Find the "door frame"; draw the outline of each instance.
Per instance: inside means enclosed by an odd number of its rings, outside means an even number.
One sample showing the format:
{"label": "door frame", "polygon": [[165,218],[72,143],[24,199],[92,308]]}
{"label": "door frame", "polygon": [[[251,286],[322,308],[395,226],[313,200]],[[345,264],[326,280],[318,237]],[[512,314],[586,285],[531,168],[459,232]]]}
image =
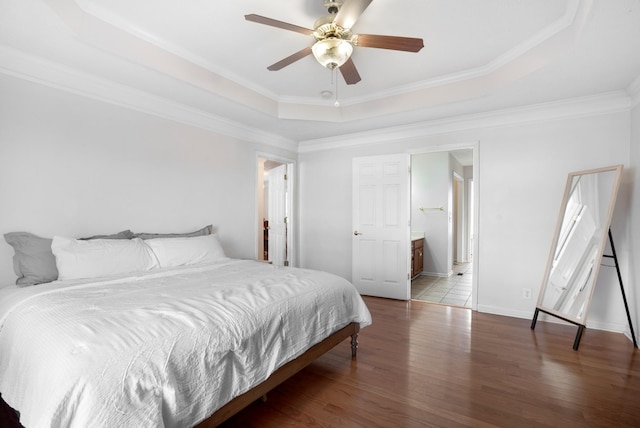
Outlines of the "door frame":
{"label": "door frame", "polygon": [[411,155],[441,152],[449,152],[454,150],[467,149],[471,149],[473,154],[473,178],[472,182],[474,199],[473,197],[473,206],[468,206],[469,212],[474,212],[472,217],[474,237],[473,238],[472,291],[472,304],[471,309],[477,312],[478,303],[477,298],[478,294],[479,258],[479,243],[480,231],[478,226],[479,212],[479,199],[480,195],[479,190],[480,178],[479,145],[479,141],[473,141],[475,142],[444,144],[417,148],[406,151]]}
{"label": "door frame", "polygon": [[287,196],[286,200],[288,216],[287,229],[287,255],[289,266],[297,266],[297,208],[297,188],[296,184],[297,172],[297,162],[295,159],[266,152],[257,151],[255,156],[254,179],[255,190],[254,195],[255,206],[254,215],[254,250],[254,256],[255,260],[259,260],[259,239],[263,238],[262,220],[260,217],[260,208],[259,203],[262,199],[259,193],[259,181],[262,177],[259,176],[259,162],[261,158],[274,161],[288,165],[287,172],[288,176],[287,185]]}

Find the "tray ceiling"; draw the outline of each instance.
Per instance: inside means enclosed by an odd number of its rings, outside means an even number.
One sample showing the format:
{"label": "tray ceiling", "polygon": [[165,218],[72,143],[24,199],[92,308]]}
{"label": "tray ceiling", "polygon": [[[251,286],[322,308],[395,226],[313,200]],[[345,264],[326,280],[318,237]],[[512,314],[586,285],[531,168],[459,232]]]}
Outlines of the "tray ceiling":
{"label": "tray ceiling", "polygon": [[[349,86],[309,56],[281,70],[268,72],[267,66],[313,43],[312,37],[245,21],[244,15],[254,13],[309,28],[316,19],[326,14],[321,0],[274,2],[250,0],[232,2],[152,0],[1,0],[0,47],[38,58],[62,67],[149,94],[199,112],[254,127],[297,142],[386,127],[627,89],[640,72],[640,1],[570,0],[515,1],[511,0],[415,0],[373,1],[354,26],[354,32],[420,37],[426,45],[418,54],[356,47],[352,55],[363,81]],[[337,92],[340,108],[333,107]]]}

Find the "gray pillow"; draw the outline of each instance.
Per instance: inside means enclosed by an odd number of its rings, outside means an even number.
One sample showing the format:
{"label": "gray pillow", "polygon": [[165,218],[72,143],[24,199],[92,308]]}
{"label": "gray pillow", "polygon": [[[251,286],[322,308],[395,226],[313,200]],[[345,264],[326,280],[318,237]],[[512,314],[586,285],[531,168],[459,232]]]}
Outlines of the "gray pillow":
{"label": "gray pillow", "polygon": [[[13,247],[14,251],[13,264],[15,273],[18,277],[16,284],[23,286],[34,285],[54,281],[58,279],[58,271],[56,265],[56,261],[51,249],[52,239],[40,237],[27,232],[12,232],[4,235],[6,242]],[[82,239],[129,239],[133,238],[133,232],[126,230],[112,235],[98,235]]]}
{"label": "gray pillow", "polygon": [[42,238],[27,232],[13,232],[4,234],[5,241],[13,247],[15,253],[13,259],[14,271],[18,277],[16,284],[25,286],[32,285],[54,281],[58,278],[58,272],[54,255],[51,250],[52,239]]}
{"label": "gray pillow", "polygon": [[167,234],[153,233],[137,233],[133,236],[145,240],[147,239],[162,238],[193,237],[200,236],[211,235],[213,230],[213,225],[208,225],[196,231],[185,233],[171,233]]}
{"label": "gray pillow", "polygon": [[89,237],[84,238],[80,238],[81,240],[104,239],[132,239],[135,237],[133,232],[130,230],[125,230],[115,234],[107,235],[96,235]]}

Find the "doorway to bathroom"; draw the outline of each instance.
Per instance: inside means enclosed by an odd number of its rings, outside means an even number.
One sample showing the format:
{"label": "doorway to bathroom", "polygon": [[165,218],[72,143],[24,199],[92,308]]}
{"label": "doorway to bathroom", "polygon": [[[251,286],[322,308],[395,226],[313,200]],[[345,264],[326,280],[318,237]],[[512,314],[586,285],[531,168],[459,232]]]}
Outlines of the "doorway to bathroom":
{"label": "doorway to bathroom", "polygon": [[476,203],[474,196],[474,147],[443,151],[436,151],[413,154],[411,158],[411,216],[413,257],[422,256],[422,268],[415,269],[411,285],[411,299],[449,305],[473,308],[475,292],[473,257]]}

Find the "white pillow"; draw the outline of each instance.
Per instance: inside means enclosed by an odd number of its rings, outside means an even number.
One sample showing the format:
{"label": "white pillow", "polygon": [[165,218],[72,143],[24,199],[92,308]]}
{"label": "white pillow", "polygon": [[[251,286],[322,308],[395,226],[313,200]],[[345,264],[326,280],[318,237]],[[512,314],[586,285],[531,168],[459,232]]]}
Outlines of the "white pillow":
{"label": "white pillow", "polygon": [[52,243],[51,248],[56,260],[56,265],[59,272],[59,279],[64,280],[82,278],[92,278],[141,271],[148,271],[158,267],[158,263],[152,251],[141,239],[109,239],[79,240],[55,236]]}
{"label": "white pillow", "polygon": [[145,242],[152,250],[162,268],[189,265],[201,263],[213,262],[225,257],[224,251],[217,238],[216,234],[194,237],[168,238],[162,238],[148,239]]}

